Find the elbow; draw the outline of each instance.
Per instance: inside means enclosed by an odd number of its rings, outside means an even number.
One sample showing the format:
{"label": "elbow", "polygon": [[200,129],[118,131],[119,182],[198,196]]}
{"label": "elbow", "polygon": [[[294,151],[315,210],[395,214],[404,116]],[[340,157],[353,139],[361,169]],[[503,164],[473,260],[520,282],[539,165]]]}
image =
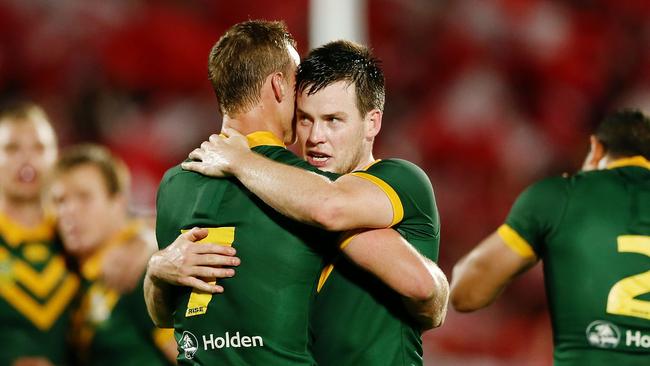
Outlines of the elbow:
{"label": "elbow", "polygon": [[414,275],[412,283],[414,285],[409,288],[411,292],[404,295],[413,298],[413,300],[423,302],[442,302],[447,303],[449,296],[449,283],[447,277],[437,265],[432,264],[428,264],[418,273]]}
{"label": "elbow", "polygon": [[450,299],[451,304],[456,311],[466,313],[475,311],[480,309],[488,305],[483,299],[483,297],[478,295],[474,292],[461,289],[457,287],[453,287],[451,291]]}
{"label": "elbow", "polygon": [[336,199],[328,199],[323,202],[321,202],[312,207],[312,217],[311,219],[315,225],[329,231],[343,231],[351,229],[345,226],[343,211],[342,206]]}

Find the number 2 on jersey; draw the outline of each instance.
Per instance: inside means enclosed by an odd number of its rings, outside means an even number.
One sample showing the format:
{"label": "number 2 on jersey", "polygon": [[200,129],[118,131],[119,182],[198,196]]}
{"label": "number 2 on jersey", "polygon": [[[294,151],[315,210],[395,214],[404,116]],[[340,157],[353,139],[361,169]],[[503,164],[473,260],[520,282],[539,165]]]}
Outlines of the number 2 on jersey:
{"label": "number 2 on jersey", "polygon": [[[650,320],[650,301],[639,300],[634,298],[650,292],[650,269],[646,272],[624,278],[616,283],[611,289],[608,296],[607,307],[607,313],[619,315],[631,316]],[[650,236],[626,235],[617,237],[618,252],[638,253],[650,257]]]}
{"label": "number 2 on jersey", "polygon": [[[204,314],[206,313],[208,305],[211,300],[213,295],[210,293],[205,293],[194,289],[190,295],[185,316],[188,317]],[[199,243],[213,243],[226,246],[231,246],[234,241],[235,229],[234,227],[219,227],[215,228],[206,228],[208,231],[208,236],[198,242]],[[215,284],[217,280],[209,282],[211,284]],[[186,232],[188,230],[182,230],[182,232]]]}

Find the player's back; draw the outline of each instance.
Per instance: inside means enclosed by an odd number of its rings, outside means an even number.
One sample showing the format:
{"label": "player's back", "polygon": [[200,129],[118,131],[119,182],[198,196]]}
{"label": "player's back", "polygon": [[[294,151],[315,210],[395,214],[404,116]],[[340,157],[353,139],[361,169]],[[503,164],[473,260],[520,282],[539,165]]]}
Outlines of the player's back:
{"label": "player's back", "polygon": [[193,294],[188,290],[182,289],[177,297],[175,320],[176,338],[179,343],[179,363],[184,364],[274,365],[310,365],[314,363],[307,349],[307,328],[310,304],[312,300],[317,278],[323,265],[321,256],[311,247],[326,238],[315,230],[288,220],[265,205],[234,179],[212,179],[175,167],[166,174],[159,192],[157,234],[160,245],[169,245],[183,229],[188,229],[194,226],[212,228],[208,241],[231,242],[242,262],[237,268],[235,277],[218,281],[224,286],[225,293],[213,296]]}
{"label": "player's back", "polygon": [[543,181],[533,188],[540,199],[554,200],[555,212],[549,212],[543,246],[535,248],[543,260],[549,305],[553,324],[555,349],[555,365],[650,365],[650,170],[641,166],[625,165],[612,169],[582,173],[570,178],[556,178]]}

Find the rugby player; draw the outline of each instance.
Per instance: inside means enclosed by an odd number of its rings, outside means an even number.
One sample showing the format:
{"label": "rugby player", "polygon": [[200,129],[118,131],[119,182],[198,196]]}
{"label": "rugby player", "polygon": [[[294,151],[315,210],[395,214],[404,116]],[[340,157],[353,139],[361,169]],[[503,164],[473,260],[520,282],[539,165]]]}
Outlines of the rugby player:
{"label": "rugby player", "polygon": [[457,310],[465,312],[477,310],[491,304],[507,283],[542,260],[554,338],[554,362],[555,366],[608,365],[629,366],[650,364],[650,120],[639,111],[625,110],[608,115],[590,138],[590,151],[584,163],[583,172],[570,176],[548,178],[532,185],[517,198],[504,224],[457,263],[453,272],[451,302]]}
{"label": "rugby player", "polygon": [[[346,257],[335,254],[321,274],[311,325],[313,340],[312,349],[318,365],[409,365],[422,364],[421,323],[414,321],[413,315],[433,321],[425,329],[440,325],[444,313],[446,289],[428,286],[422,277],[408,275],[419,266],[408,260],[401,250],[410,250],[432,273],[439,271],[433,261],[437,259],[439,239],[439,220],[431,185],[425,173],[412,163],[398,159],[375,160],[373,156],[373,142],[381,127],[384,102],[384,76],[378,62],[366,47],[347,41],[336,41],[313,50],[300,65],[297,74],[297,135],[305,159],[312,165],[326,171],[342,174],[352,172],[333,182],[310,172],[274,162],[248,150],[245,139],[234,130],[225,130],[229,138],[214,136],[189,156],[202,162],[184,162],[185,168],[213,176],[232,174],[267,204],[292,219],[332,231],[348,231],[340,245]],[[382,237],[389,232],[396,236],[402,235],[410,244],[407,248],[388,245]],[[415,286],[422,285],[421,289],[408,288],[403,281],[412,281]],[[436,317],[422,316],[432,309],[438,309]],[[362,228],[390,228],[397,230],[371,231]],[[368,242],[354,242],[359,237]]]}
{"label": "rugby player", "polygon": [[79,286],[79,278],[68,270],[60,242],[56,239],[54,217],[45,213],[42,201],[44,179],[56,159],[57,147],[55,133],[43,109],[31,102],[21,102],[6,106],[0,112],[0,211],[0,322],[4,330],[0,333],[1,350],[0,365],[39,365],[66,364],[66,337],[70,315],[70,306]]}
{"label": "rugby player", "polygon": [[[82,279],[82,297],[74,321],[73,334],[75,355],[78,362],[87,365],[171,365],[176,357],[176,345],[172,330],[156,328],[147,314],[141,283],[147,261],[139,260],[123,270],[134,272],[136,281],[140,284],[125,291],[119,291],[107,284],[102,275],[102,266],[109,254],[119,256],[112,259],[113,263],[128,262],[134,257],[148,257],[156,248],[153,227],[140,220],[132,218],[128,213],[129,172],[125,164],[102,146],[89,144],[75,146],[65,151],[54,166],[51,189],[51,196],[57,219],[58,228],[67,252],[76,258]],[[117,250],[124,247],[129,250]]]}
{"label": "rugby player", "polygon": [[[232,249],[207,254],[197,251],[185,251],[178,241],[152,257],[145,283],[145,290],[150,313],[160,325],[173,322],[180,345],[179,363],[204,364],[220,361],[230,364],[248,364],[283,365],[315,363],[307,347],[307,322],[318,275],[323,266],[322,255],[338,241],[335,237],[289,220],[271,210],[233,179],[212,179],[175,167],[167,173],[159,189],[157,230],[159,243],[171,243],[181,230],[196,226],[210,227],[206,230],[194,229],[178,238],[189,240],[203,239],[237,247],[238,256],[245,259],[237,269],[237,276],[219,281],[229,289],[223,294],[212,298],[211,293],[223,290],[220,285],[203,283],[199,277],[222,277],[234,274],[232,269],[212,267],[240,263],[235,257],[225,261],[221,255],[234,254]],[[286,30],[276,31],[277,23],[251,21],[234,26],[215,46],[211,55],[211,76],[224,118],[223,128],[233,128],[247,135],[247,145],[274,160],[314,170],[311,166],[285,149],[284,144],[293,141],[291,121],[293,113],[295,70],[298,57]],[[439,278],[432,275],[424,260],[393,231],[393,240],[386,236],[385,243],[393,242],[406,249],[404,254],[417,263],[402,276],[425,272],[430,282],[404,281],[409,287],[437,286]],[[182,283],[181,278],[196,280],[195,287],[206,285],[207,292],[169,285]],[[366,233],[353,237],[350,245],[367,240]],[[435,290],[430,290],[422,302],[428,302]],[[436,210],[431,197],[427,210]],[[247,73],[252,69],[258,72],[252,78]],[[240,63],[248,63],[250,67],[240,67]],[[383,266],[382,271],[395,276]]]}

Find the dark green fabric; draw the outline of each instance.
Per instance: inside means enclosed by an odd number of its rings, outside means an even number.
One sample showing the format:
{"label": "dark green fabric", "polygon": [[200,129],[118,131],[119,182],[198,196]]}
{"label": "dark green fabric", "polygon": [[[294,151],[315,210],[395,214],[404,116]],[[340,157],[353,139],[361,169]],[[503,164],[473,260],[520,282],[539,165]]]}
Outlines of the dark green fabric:
{"label": "dark green fabric", "polygon": [[[528,242],[543,261],[547,293],[553,328],[555,349],[554,354],[555,364],[564,366],[591,365],[650,365],[650,294],[646,293],[635,298],[644,302],[641,308],[647,310],[645,317],[607,313],[608,295],[615,284],[624,279],[650,271],[650,257],[639,253],[618,251],[618,237],[625,235],[650,236],[650,171],[640,167],[628,166],[614,169],[581,173],[571,177],[550,178],[533,185],[520,195],[505,222]],[[650,289],[650,280],[639,280],[640,285]],[[634,340],[638,333],[640,342]],[[590,344],[589,336],[594,344]]]}
{"label": "dark green fabric", "polygon": [[[366,365],[422,365],[422,344],[419,330],[407,313],[400,296],[371,275],[356,266],[341,256],[335,263],[334,269],[317,296],[311,326],[314,354],[319,365],[323,366]],[[397,159],[381,160],[364,172],[383,180],[397,193],[404,209],[404,219],[393,227],[425,256],[435,261],[438,255],[440,223],[431,184],[425,173],[412,163]]]}
{"label": "dark green fabric", "polygon": [[[178,360],[181,365],[311,365],[315,363],[308,349],[308,318],[318,276],[324,263],[318,249],[336,243],[333,235],[294,222],[277,213],[248,191],[236,179],[214,179],[183,170],[178,165],[166,173],[160,186],[157,201],[157,238],[160,246],[169,245],[182,230],[194,227],[235,227],[234,247],[242,262],[237,268],[235,277],[218,281],[226,291],[212,297],[205,314],[185,317],[190,290],[180,288],[176,298],[175,330],[180,352]],[[309,165],[284,148],[261,145],[253,150],[276,161],[311,169]],[[240,340],[233,343],[233,337]],[[253,345],[253,337],[257,339]]]}
{"label": "dark green fabric", "polygon": [[[5,296],[0,296],[0,323],[3,330],[0,334],[0,344],[2,348],[0,355],[0,365],[11,365],[14,360],[21,357],[45,357],[58,366],[68,364],[66,340],[70,322],[70,310],[74,296],[68,298],[62,311],[54,322],[48,329],[42,330],[36,327],[34,323],[6,301]],[[23,294],[29,298],[29,302],[35,304],[43,310],[61,291],[64,282],[76,276],[66,270],[58,280],[52,290],[43,297],[36,295],[16,277],[12,267],[18,262],[22,262],[34,270],[39,275],[52,264],[54,260],[60,260],[63,252],[60,242],[54,238],[41,242],[24,242],[14,248],[7,244],[4,238],[0,236],[0,249],[10,254],[4,258],[0,257],[0,286],[16,286]],[[43,245],[48,248],[47,256],[43,261],[32,262],[25,257],[25,249],[31,245]]]}

